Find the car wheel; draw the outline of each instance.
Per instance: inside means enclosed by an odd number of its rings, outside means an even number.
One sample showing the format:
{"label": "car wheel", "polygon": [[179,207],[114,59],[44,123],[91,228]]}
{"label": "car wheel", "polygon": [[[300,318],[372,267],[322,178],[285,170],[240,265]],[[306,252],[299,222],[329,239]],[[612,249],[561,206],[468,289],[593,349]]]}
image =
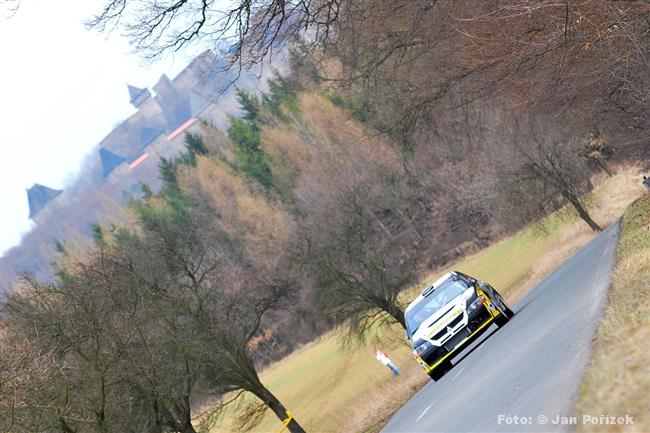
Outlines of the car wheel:
{"label": "car wheel", "polygon": [[497,293],[493,302],[500,314],[494,319],[498,327],[501,327],[508,323],[510,317],[512,316],[507,313],[509,309],[503,300]]}
{"label": "car wheel", "polygon": [[505,301],[500,294],[497,293],[500,305],[500,309],[505,315],[508,319],[512,318],[514,316],[514,312]]}
{"label": "car wheel", "polygon": [[452,366],[450,361],[446,360],[448,361],[445,361],[433,370],[428,373],[428,374],[433,381],[437,381],[441,379]]}
{"label": "car wheel", "polygon": [[498,327],[501,327],[508,323],[509,319],[501,310],[499,310],[500,314],[496,317],[495,316],[494,320]]}

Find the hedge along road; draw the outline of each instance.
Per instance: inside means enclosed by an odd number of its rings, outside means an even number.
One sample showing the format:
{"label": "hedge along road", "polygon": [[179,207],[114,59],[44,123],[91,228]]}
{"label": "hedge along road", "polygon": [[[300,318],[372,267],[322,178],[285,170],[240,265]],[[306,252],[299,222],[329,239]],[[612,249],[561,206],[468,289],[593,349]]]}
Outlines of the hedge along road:
{"label": "hedge along road", "polygon": [[[615,261],[615,253],[620,224],[615,222],[568,260],[518,302],[514,307],[516,314],[507,325],[499,330],[494,324],[482,338],[453,359],[454,366],[440,381],[428,383],[389,420],[382,432],[436,432],[567,431],[576,430],[575,419],[557,418],[576,416],[578,424],[582,422],[583,414],[574,413],[578,390],[590,358],[591,344],[606,302],[610,277]],[[596,416],[606,414],[586,414]],[[626,414],[607,414],[621,416]]]}

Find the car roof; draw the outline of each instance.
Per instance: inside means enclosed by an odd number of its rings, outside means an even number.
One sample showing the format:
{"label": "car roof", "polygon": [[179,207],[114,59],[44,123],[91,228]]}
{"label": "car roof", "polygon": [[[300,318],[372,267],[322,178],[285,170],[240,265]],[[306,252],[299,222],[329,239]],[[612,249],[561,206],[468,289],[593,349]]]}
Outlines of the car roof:
{"label": "car roof", "polygon": [[405,310],[407,312],[422,299],[425,297],[424,293],[429,294],[436,289],[451,277],[457,274],[452,271],[446,273],[432,284],[425,287],[420,295],[419,295],[409,304]]}

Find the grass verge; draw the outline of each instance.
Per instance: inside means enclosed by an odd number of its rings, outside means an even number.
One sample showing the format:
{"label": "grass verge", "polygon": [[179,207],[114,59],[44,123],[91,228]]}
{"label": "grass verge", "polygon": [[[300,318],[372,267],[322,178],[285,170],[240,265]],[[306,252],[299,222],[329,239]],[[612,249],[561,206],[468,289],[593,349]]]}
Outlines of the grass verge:
{"label": "grass verge", "polygon": [[[352,347],[342,347],[340,336],[334,331],[303,347],[261,373],[261,379],[288,407],[307,431],[320,433],[335,432],[374,432],[379,430],[389,417],[429,380],[412,358],[409,347],[404,340],[399,327],[380,329],[370,342]],[[512,303],[529,290],[595,235],[568,207],[548,217],[542,223],[528,228],[448,267],[469,273],[490,282]],[[622,168],[614,177],[598,180],[598,186],[588,199],[590,211],[595,220],[604,226],[612,222],[621,215],[628,205],[642,193],[637,168]],[[402,370],[401,376],[393,378],[388,369],[375,360],[373,350],[373,344],[379,344]],[[276,433],[282,426],[272,414],[267,414],[261,424],[253,432]],[[225,414],[222,421],[212,429],[212,433],[234,431],[232,414]],[[405,290],[405,298],[411,299],[420,287]],[[432,273],[423,283],[431,281],[447,269]]]}
{"label": "grass verge", "polygon": [[578,410],[579,414],[624,416],[628,414],[634,417],[634,425],[581,425],[580,431],[633,431],[650,432],[650,406],[648,394],[650,387],[650,353],[646,347],[650,338],[650,291],[648,287],[650,280],[650,194],[646,194],[628,208],[623,217],[623,225],[617,250],[617,263],[615,268],[607,306],[596,337],[592,359],[580,391]]}

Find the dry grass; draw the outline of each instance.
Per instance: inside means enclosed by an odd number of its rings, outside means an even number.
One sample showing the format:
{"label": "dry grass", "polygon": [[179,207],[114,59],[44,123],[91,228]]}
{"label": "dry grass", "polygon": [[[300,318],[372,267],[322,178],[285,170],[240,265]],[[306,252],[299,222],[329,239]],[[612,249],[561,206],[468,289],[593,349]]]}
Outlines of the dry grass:
{"label": "dry grass", "polygon": [[394,413],[420,389],[430,380],[427,376],[423,374],[420,368],[414,366],[403,372],[399,382],[395,383],[386,382],[356,405],[350,416],[349,421],[343,428],[343,432],[358,433],[367,433],[379,431]]}
{"label": "dry grass", "polygon": [[609,302],[595,340],[593,357],[581,389],[578,409],[580,414],[621,416],[628,414],[634,417],[634,425],[612,426],[581,426],[581,431],[628,431],[645,432],[650,431],[650,357],[647,345],[650,340],[650,291],[647,286],[650,279],[650,195],[646,195],[631,206],[625,214],[623,226],[617,252],[617,263],[609,295]]}
{"label": "dry grass", "polygon": [[[379,330],[375,339],[355,347],[343,348],[338,334],[331,333],[305,346],[264,371],[261,376],[262,380],[287,406],[307,430],[313,432],[377,432],[391,415],[419,390],[428,380],[414,361],[398,327]],[[491,282],[512,302],[532,288],[562,262],[596,235],[569,209],[565,209],[545,219],[544,223],[526,229],[450,266]],[[614,177],[594,181],[600,182],[589,199],[589,207],[595,218],[601,225],[606,225],[618,218],[629,204],[643,192],[639,181],[638,168],[620,168]],[[402,370],[402,375],[392,379],[389,371],[374,359],[372,345],[377,341],[381,341],[380,347],[388,352]],[[280,427],[279,422],[272,414],[268,414],[254,432],[276,432]],[[210,432],[232,432],[232,414]],[[415,287],[405,291],[405,298],[411,298],[421,287]],[[430,276],[427,281],[446,271],[441,269]]]}

